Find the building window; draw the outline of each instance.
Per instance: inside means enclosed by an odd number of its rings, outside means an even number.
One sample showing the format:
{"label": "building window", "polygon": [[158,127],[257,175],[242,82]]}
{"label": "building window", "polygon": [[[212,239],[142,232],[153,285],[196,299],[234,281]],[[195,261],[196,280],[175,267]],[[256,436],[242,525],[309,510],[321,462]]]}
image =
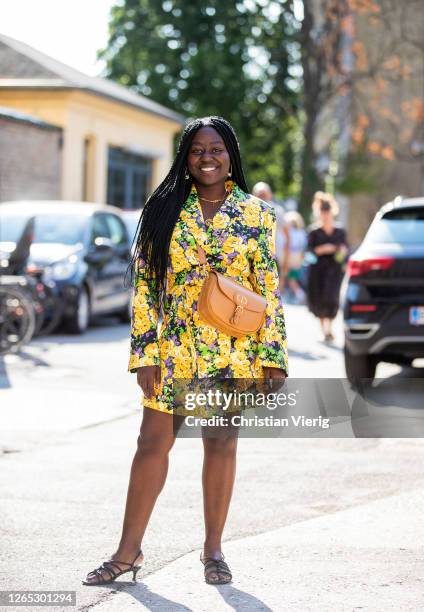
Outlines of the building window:
{"label": "building window", "polygon": [[152,160],[137,154],[115,147],[109,147],[108,154],[108,185],[107,200],[108,204],[114,205],[126,209],[134,209],[141,208],[144,204],[151,192]]}
{"label": "building window", "polygon": [[83,170],[82,199],[84,201],[89,201],[93,199],[94,193],[93,178],[94,180],[94,170],[95,140],[93,136],[87,136],[84,138],[83,149]]}

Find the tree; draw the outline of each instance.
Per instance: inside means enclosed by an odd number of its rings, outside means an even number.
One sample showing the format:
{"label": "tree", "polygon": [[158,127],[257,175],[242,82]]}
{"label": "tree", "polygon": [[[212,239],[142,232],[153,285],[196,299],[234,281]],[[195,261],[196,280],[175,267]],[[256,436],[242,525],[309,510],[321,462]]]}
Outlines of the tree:
{"label": "tree", "polygon": [[246,0],[238,2],[223,0],[166,0],[161,3],[154,0],[125,0],[112,8],[107,47],[98,53],[98,57],[106,61],[106,70],[104,75],[190,117],[218,114],[229,120],[236,130],[240,141],[247,177],[250,184],[258,180],[269,180],[279,196],[295,193],[295,136],[298,130],[297,109],[299,90],[296,80],[289,72],[295,63],[294,48],[297,24],[290,9],[292,3],[285,0]]}
{"label": "tree", "polygon": [[331,148],[336,151],[337,162],[345,175],[338,186],[351,193],[356,190],[375,190],[383,175],[382,162],[400,161],[416,163],[417,155],[423,154],[424,138],[424,103],[422,96],[424,77],[422,26],[424,12],[421,0],[411,0],[407,3],[385,0],[319,0],[305,3],[301,34],[305,117],[301,200],[305,210],[316,188],[323,186],[324,172],[319,172],[320,160],[327,155],[327,161],[331,161]]}

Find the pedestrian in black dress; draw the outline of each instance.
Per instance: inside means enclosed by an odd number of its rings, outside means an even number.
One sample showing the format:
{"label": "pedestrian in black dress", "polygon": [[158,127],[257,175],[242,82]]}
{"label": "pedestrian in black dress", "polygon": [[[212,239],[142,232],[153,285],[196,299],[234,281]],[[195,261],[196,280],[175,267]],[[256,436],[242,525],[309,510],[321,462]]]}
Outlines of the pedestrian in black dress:
{"label": "pedestrian in black dress", "polygon": [[307,301],[309,310],[320,320],[321,328],[325,341],[330,342],[335,339],[332,332],[332,320],[336,317],[339,306],[339,295],[343,274],[343,266],[348,250],[345,230],[339,225],[335,223],[334,218],[338,213],[338,204],[331,194],[318,191],[314,196],[312,207],[314,215],[317,219],[316,223],[309,228],[308,235],[308,251],[315,256],[314,261],[310,266],[307,287]]}

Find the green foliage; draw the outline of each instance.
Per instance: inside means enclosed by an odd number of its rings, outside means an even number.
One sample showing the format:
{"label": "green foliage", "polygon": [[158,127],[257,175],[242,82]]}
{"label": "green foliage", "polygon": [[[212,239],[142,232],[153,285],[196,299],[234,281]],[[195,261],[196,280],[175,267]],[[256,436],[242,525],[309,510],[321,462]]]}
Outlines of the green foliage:
{"label": "green foliage", "polygon": [[145,95],[191,118],[213,114],[221,115],[231,122],[238,134],[249,187],[258,180],[268,180],[278,196],[296,193],[297,186],[294,182],[295,148],[294,144],[299,125],[297,117],[299,93],[299,85],[294,66],[299,61],[296,39],[298,25],[291,12],[291,2],[284,0],[247,0],[236,2],[225,0],[164,0],[122,0],[111,11],[108,47],[98,53],[98,57],[106,61],[106,76]]}

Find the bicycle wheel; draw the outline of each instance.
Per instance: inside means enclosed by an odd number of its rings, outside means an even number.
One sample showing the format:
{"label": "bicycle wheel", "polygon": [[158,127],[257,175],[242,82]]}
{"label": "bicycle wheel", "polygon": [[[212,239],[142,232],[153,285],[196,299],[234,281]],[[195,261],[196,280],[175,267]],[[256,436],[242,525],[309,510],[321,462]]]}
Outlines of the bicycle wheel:
{"label": "bicycle wheel", "polygon": [[47,335],[56,330],[62,318],[63,312],[63,301],[47,286],[43,284],[43,289],[38,293],[39,305],[42,309],[43,313],[39,325],[38,325],[34,335]]}
{"label": "bicycle wheel", "polygon": [[0,287],[0,354],[4,354],[18,351],[24,345],[30,341],[34,333],[36,324],[36,318],[33,306],[24,293],[18,289],[6,287]]}

